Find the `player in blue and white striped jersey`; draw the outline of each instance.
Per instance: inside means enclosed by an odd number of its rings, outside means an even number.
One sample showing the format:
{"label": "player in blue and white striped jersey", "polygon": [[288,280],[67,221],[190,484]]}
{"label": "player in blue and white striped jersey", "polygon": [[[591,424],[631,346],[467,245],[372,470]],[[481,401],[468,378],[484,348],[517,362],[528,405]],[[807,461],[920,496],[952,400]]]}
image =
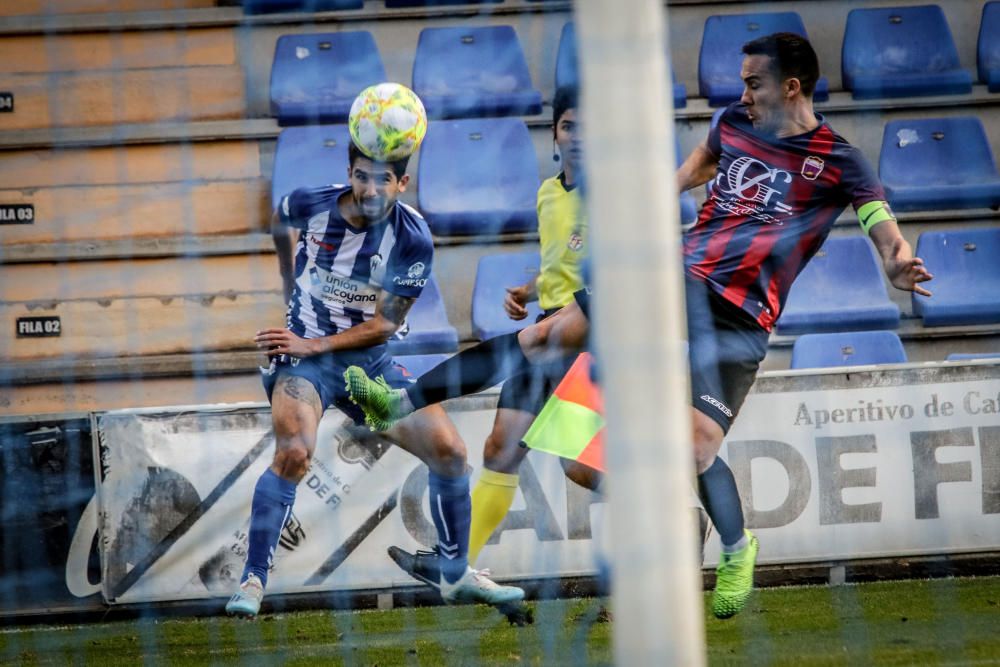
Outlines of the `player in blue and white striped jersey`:
{"label": "player in blue and white striped jersey", "polygon": [[[296,486],[309,467],[323,410],[334,405],[363,425],[364,415],[348,398],[342,374],[348,366],[357,365],[394,388],[408,385],[414,379],[388,354],[387,341],[405,327],[405,317],[430,276],[433,254],[432,238],[425,222],[415,210],[396,201],[407,185],[406,159],[390,163],[375,162],[349,146],[349,185],[297,190],[281,199],[273,222],[300,229],[292,274],[289,262],[283,269],[289,301],[285,327],[262,329],[254,340],[272,359],[262,378],[271,404],[276,447],[273,463],[258,481],[253,495],[247,559],[240,587],[226,606],[227,613],[249,616],[257,615],[281,530],[294,502]],[[468,567],[467,556],[471,504],[465,444],[441,406],[432,406],[399,422],[385,433],[386,437],[422,460],[428,466],[431,515],[439,536],[438,547],[446,562],[437,585],[446,602],[510,603],[524,597],[520,588],[500,586]]]}

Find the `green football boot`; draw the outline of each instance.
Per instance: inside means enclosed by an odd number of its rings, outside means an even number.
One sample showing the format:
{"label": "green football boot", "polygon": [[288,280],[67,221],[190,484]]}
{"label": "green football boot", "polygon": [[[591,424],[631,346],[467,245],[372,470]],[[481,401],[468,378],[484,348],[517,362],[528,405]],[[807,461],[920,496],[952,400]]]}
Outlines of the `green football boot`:
{"label": "green football boot", "polygon": [[362,368],[355,366],[349,366],[344,373],[349,399],[361,409],[365,416],[365,421],[373,431],[383,432],[388,430],[405,415],[400,414],[401,395],[403,390],[395,390],[390,387],[381,376],[375,379],[369,378]]}
{"label": "green football boot", "polygon": [[718,619],[727,619],[741,611],[749,599],[753,589],[754,569],[759,546],[757,538],[749,531],[745,531],[748,543],[742,550],[732,553],[722,553],[716,572],[717,578],[715,589],[712,596],[712,612]]}

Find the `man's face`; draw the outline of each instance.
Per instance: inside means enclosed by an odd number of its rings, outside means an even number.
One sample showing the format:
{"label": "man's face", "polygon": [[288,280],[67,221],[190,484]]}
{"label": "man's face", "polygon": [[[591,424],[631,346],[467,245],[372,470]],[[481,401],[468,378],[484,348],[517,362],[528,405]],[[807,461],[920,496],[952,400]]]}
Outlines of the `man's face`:
{"label": "man's face", "polygon": [[563,160],[573,168],[578,168],[582,159],[582,133],[577,118],[576,109],[570,108],[563,112],[555,126],[555,141]]}
{"label": "man's face", "polygon": [[364,156],[356,157],[349,169],[349,178],[354,202],[363,217],[369,222],[376,222],[384,218],[401,193],[405,191],[410,176],[404,174],[402,178],[397,178],[390,165],[383,163],[377,163]]}
{"label": "man's face", "polygon": [[785,117],[785,88],[778,76],[771,67],[771,57],[764,55],[749,55],[744,58],[742,66],[741,77],[745,85],[741,100],[746,106],[749,117],[755,129],[767,134],[776,134],[781,127]]}

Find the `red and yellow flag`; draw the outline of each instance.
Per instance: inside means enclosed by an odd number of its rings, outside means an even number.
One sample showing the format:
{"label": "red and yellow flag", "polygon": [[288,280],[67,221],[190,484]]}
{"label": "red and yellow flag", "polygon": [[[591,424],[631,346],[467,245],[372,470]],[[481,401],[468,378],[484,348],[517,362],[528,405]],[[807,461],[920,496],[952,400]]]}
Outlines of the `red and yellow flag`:
{"label": "red and yellow flag", "polygon": [[592,382],[590,369],[592,359],[590,353],[582,353],[578,357],[534,421],[523,440],[531,448],[574,460],[603,472],[605,468],[604,461],[604,447],[605,425],[602,395],[598,386]]}

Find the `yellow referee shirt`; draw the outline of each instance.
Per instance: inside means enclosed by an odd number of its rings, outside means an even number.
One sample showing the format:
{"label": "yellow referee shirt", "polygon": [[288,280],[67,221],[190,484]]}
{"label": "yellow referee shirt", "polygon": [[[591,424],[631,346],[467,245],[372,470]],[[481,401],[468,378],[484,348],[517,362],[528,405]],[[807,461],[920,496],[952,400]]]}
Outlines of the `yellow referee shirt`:
{"label": "yellow referee shirt", "polygon": [[573,293],[584,287],[581,274],[588,236],[588,226],[582,210],[578,191],[574,188],[567,190],[563,183],[561,173],[544,181],[539,188],[537,198],[541,260],[540,272],[536,284],[540,307],[544,310],[557,309],[573,301]]}

